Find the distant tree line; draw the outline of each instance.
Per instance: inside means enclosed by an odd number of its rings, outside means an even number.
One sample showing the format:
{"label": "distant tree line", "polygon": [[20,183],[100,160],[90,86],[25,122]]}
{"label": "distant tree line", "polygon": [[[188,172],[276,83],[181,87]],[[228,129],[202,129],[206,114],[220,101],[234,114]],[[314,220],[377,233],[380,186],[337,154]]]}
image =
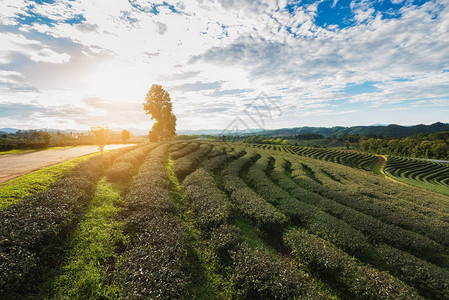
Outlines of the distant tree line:
{"label": "distant tree line", "polygon": [[262,136],[251,136],[243,140],[243,142],[248,143],[268,144],[272,144],[283,145],[287,144],[288,140],[285,140],[281,138],[269,138]]}
{"label": "distant tree line", "polygon": [[308,140],[319,139],[323,139],[324,137],[323,135],[316,133],[305,133],[303,134],[296,134],[295,137],[296,139],[301,140]]}
{"label": "distant tree line", "polygon": [[28,130],[20,130],[15,133],[4,133],[0,135],[0,151],[6,151],[16,149],[44,149],[52,143],[67,144],[71,142],[71,136],[60,132],[54,133],[46,131]]}
{"label": "distant tree line", "polygon": [[359,142],[359,146],[362,151],[384,154],[395,155],[409,157],[414,157],[434,159],[449,159],[449,132],[438,132],[440,133],[423,134],[419,134],[411,137],[401,138],[361,138]]}
{"label": "distant tree line", "polygon": [[[75,146],[80,145],[89,145],[96,144],[96,137],[92,130],[88,133],[70,132],[66,133],[61,131],[33,130],[19,130],[14,133],[0,133],[0,151],[7,151],[17,149],[30,149],[34,150],[45,149],[51,146],[54,147]],[[127,143],[131,137],[131,133],[124,129],[120,134],[116,133],[111,133],[108,142],[113,143]]]}

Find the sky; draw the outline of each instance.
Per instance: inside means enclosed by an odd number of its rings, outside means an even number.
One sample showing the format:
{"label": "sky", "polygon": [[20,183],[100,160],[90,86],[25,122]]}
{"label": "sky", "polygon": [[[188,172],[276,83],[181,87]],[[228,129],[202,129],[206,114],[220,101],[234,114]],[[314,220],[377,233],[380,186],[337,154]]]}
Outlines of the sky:
{"label": "sky", "polygon": [[345,126],[383,124],[430,124],[438,121],[449,123],[449,0],[427,1],[397,0],[335,0],[307,1],[267,0],[182,0],[178,1],[110,0],[0,0],[0,127],[29,128],[85,129],[99,125],[120,128],[150,129],[153,121],[144,113],[142,104],[152,84],[161,84],[170,94],[179,129],[281,128],[307,126]]}

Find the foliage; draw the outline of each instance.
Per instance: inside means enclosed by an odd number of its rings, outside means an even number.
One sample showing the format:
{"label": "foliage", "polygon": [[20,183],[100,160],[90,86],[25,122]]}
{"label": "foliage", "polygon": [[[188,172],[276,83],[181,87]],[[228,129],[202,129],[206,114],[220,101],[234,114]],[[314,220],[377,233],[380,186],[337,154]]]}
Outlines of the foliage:
{"label": "foliage", "polygon": [[290,246],[295,256],[301,261],[308,263],[310,267],[325,276],[330,277],[338,283],[344,289],[346,293],[351,293],[354,297],[366,299],[419,299],[421,298],[415,290],[387,273],[379,271],[363,264],[357,260],[352,258],[332,244],[316,236],[309,234],[302,230],[291,230],[285,234],[284,238],[286,243]]}
{"label": "foliage", "polygon": [[432,191],[441,193],[449,196],[449,163],[441,163],[424,160],[388,156],[387,161],[383,169],[383,173],[393,178],[404,182],[410,184],[428,189]]}
{"label": "foliage", "polygon": [[110,134],[109,128],[101,126],[96,126],[98,127],[93,127],[91,128],[89,133],[93,135],[95,138],[95,142],[98,146],[101,153],[102,155],[105,146],[109,140]]}
{"label": "foliage", "polygon": [[146,114],[151,115],[151,120],[155,119],[156,121],[151,129],[149,137],[151,141],[165,140],[170,138],[174,136],[176,132],[176,118],[172,111],[172,104],[170,96],[162,87],[163,86],[157,84],[153,84],[151,88],[147,94],[143,106]]}
{"label": "foliage", "polygon": [[131,163],[125,162],[118,162],[109,167],[106,171],[106,176],[109,181],[114,182],[125,181],[129,181],[131,178],[134,172],[135,168]]}
{"label": "foliage", "polygon": [[189,154],[195,151],[199,148],[200,145],[197,143],[191,143],[186,146],[187,145],[181,145],[181,147],[177,148],[176,147],[176,151],[171,151],[170,156],[173,160],[176,160]]}
{"label": "foliage", "polygon": [[177,177],[181,180],[186,176],[196,169],[198,165],[204,158],[210,150],[212,148],[208,145],[202,145],[199,149],[175,161],[174,166],[174,171]]}
{"label": "foliage", "polygon": [[449,131],[445,132],[441,132],[430,134],[419,134],[411,137],[392,139],[394,138],[365,138],[359,141],[359,146],[362,150],[376,153],[409,157],[415,157],[437,159],[449,159]]}
{"label": "foliage", "polygon": [[281,138],[275,138],[277,139],[272,138],[270,139],[260,136],[252,136],[247,138],[242,142],[249,143],[268,144],[283,145],[287,144],[288,141]]}
{"label": "foliage", "polygon": [[275,258],[270,256],[266,251],[260,248],[253,250],[246,246],[242,246],[237,252],[233,258],[235,260],[233,274],[231,279],[234,288],[238,291],[237,298],[240,299],[290,299],[302,297],[317,299],[325,299],[325,295],[320,294],[310,283],[310,279],[303,274],[291,268],[286,268],[286,266]]}
{"label": "foliage", "polygon": [[168,175],[165,166],[168,154],[168,144],[160,146],[156,143],[157,148],[152,151],[143,164],[141,172],[134,181],[127,197],[127,205],[123,213],[126,220],[125,232],[130,236],[131,240],[127,249],[117,266],[116,277],[122,289],[121,298],[125,299],[158,298],[184,299],[188,298],[188,290],[189,280],[184,271],[187,257],[185,229],[179,220],[173,215],[176,211],[175,206],[170,196]]}
{"label": "foliage", "polygon": [[290,218],[293,224],[305,226],[312,232],[336,244],[342,248],[352,253],[356,253],[360,252],[368,247],[368,241],[364,234],[342,221],[322,211],[317,207],[294,198],[285,191],[272,182],[264,172],[268,165],[269,158],[265,157],[257,161],[249,170],[247,177],[249,184],[265,199],[269,202],[274,204],[276,208]]}
{"label": "foliage", "polygon": [[191,208],[197,217],[197,222],[202,229],[207,232],[218,226],[226,223],[231,211],[231,207],[225,194],[216,187],[213,176],[208,172],[203,169],[199,169],[188,176],[183,183],[184,197],[189,203]]}
{"label": "foliage", "polygon": [[387,245],[380,245],[375,248],[382,262],[382,266],[396,276],[405,282],[411,284],[424,292],[427,297],[435,299],[449,299],[449,272],[416,257],[406,252],[394,248]]}
{"label": "foliage", "polygon": [[232,162],[223,170],[222,179],[224,190],[229,194],[231,199],[235,204],[239,212],[247,217],[259,227],[263,230],[269,233],[280,232],[287,223],[287,217],[266,201],[246,185],[244,181],[238,177],[241,170],[250,163],[251,154],[247,155]]}
{"label": "foliage", "polygon": [[131,137],[131,133],[127,130],[122,130],[121,133],[121,139],[122,143],[126,143]]}

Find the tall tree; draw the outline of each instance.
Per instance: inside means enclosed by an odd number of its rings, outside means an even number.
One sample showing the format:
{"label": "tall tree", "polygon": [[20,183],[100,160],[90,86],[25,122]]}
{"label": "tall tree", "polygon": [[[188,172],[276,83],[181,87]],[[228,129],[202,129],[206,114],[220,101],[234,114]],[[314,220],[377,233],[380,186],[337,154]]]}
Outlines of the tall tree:
{"label": "tall tree", "polygon": [[144,110],[146,114],[151,115],[151,120],[155,119],[156,121],[153,125],[149,135],[150,141],[155,141],[172,138],[176,133],[176,117],[172,111],[172,104],[170,96],[168,92],[163,89],[161,85],[153,84],[151,88],[147,94],[143,106]]}

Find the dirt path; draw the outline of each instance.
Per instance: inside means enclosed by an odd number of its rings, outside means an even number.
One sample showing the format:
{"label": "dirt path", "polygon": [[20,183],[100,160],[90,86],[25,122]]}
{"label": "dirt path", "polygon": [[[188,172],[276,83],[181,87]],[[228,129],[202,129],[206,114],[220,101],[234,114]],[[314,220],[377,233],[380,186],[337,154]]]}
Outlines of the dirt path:
{"label": "dirt path", "polygon": [[[98,152],[99,151],[97,146],[85,146],[81,147],[77,147],[53,150],[41,151],[20,154],[0,155],[0,183],[4,182],[39,169],[63,162],[72,159],[89,154]],[[133,145],[124,145],[120,144],[118,145],[107,145],[104,150],[110,150]]]}
{"label": "dirt path", "polygon": [[385,157],[381,155],[378,155],[379,159],[380,158],[376,164],[376,167],[379,167],[383,165],[386,161]]}

